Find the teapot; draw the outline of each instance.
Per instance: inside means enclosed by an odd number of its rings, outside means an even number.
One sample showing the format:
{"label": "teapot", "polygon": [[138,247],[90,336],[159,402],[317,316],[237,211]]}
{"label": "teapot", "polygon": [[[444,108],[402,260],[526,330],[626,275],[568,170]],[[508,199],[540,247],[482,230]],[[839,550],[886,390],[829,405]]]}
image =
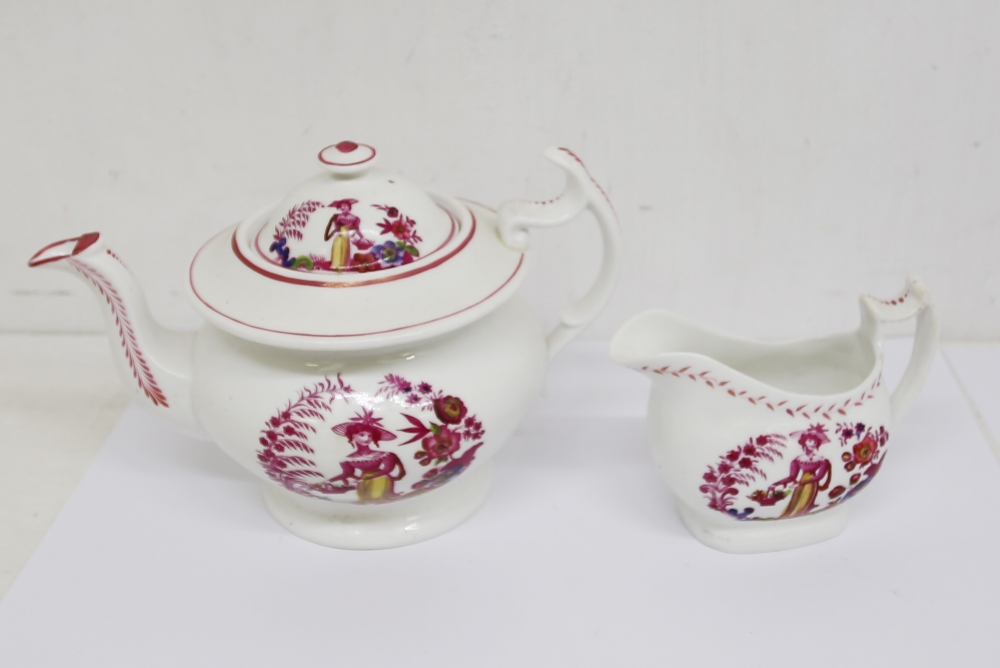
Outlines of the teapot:
{"label": "teapot", "polygon": [[[708,547],[731,553],[768,552],[796,548],[833,538],[847,527],[847,502],[867,487],[885,463],[889,436],[920,392],[937,352],[938,324],[931,291],[920,278],[910,277],[905,291],[890,300],[861,296],[861,324],[856,331],[820,339],[779,343],[758,343],[723,334],[666,311],[652,310],[635,316],[616,333],[611,344],[612,359],[653,379],[647,419],[654,462],[676,497],[679,516],[692,535]],[[890,396],[882,375],[884,357],[881,322],[903,320],[917,316],[917,330],[910,362],[900,384]]]}
{"label": "teapot", "polygon": [[[318,152],[323,172],[297,186],[283,199],[209,239],[191,261],[186,288],[190,300],[206,322],[197,332],[172,332],[153,321],[138,283],[98,231],[49,244],[33,255],[28,265],[66,270],[86,282],[100,301],[118,371],[143,406],[169,419],[184,432],[209,439],[263,482],[266,506],[277,521],[294,534],[320,545],[354,549],[388,548],[423,541],[454,528],[477,510],[490,488],[492,457],[513,432],[540,388],[548,361],[595,317],[609,299],[618,275],[620,242],[617,219],[605,194],[572,150],[550,147],[543,154],[567,174],[564,193],[546,202],[508,202],[495,211],[482,205],[426,191],[400,176],[375,168],[377,151],[369,145],[344,140]],[[584,296],[560,313],[560,322],[549,334],[517,291],[527,268],[529,228],[566,224],[587,208],[596,218],[604,247],[596,280]]]}

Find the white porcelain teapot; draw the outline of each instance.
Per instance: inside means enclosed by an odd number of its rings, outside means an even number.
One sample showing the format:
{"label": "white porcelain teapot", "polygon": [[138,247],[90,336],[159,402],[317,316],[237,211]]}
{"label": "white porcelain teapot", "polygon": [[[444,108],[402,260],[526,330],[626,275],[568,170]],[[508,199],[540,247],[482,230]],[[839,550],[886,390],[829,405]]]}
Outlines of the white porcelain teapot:
{"label": "white porcelain teapot", "polygon": [[[28,263],[71,271],[88,283],[101,301],[118,368],[141,402],[190,433],[207,437],[265,482],[266,507],[285,528],[310,541],[339,548],[384,548],[419,542],[455,527],[475,511],[488,493],[491,457],[513,432],[540,387],[547,361],[597,315],[609,298],[618,274],[619,232],[613,209],[580,160],[568,149],[549,148],[544,155],[567,172],[567,186],[559,198],[543,203],[510,202],[495,212],[483,206],[427,192],[398,176],[375,168],[376,149],[345,140],[318,153],[325,171],[297,186],[283,201],[210,238],[191,262],[187,287],[191,301],[208,322],[196,333],[164,330],[152,320],[141,291],[125,265],[96,232],[45,246]],[[538,319],[516,292],[526,270],[528,227],[565,224],[586,208],[595,215],[603,239],[603,260],[597,279],[583,298],[561,313],[561,323],[547,337]]]}

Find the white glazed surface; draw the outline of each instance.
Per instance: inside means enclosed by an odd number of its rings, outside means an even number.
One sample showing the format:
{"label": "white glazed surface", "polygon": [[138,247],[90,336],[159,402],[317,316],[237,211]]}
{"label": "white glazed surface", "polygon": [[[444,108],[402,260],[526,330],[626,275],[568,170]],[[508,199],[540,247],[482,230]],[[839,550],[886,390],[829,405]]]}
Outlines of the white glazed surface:
{"label": "white glazed surface", "polygon": [[486,499],[492,479],[493,462],[487,461],[463,474],[460,478],[437,490],[388,504],[361,504],[349,507],[339,504],[334,507],[324,500],[307,498],[274,485],[266,485],[264,492],[264,500],[269,511],[278,523],[294,534],[319,545],[349,549],[375,549],[408,545],[424,541],[454,529],[476,512]]}
{"label": "white glazed surface", "polygon": [[[696,379],[684,373],[654,382],[648,409],[650,440],[655,464],[685,509],[709,524],[737,525],[732,517],[709,507],[710,495],[702,491],[710,466],[715,468],[715,475],[720,478],[719,465],[726,461],[738,472],[745,453],[731,464],[724,456],[749,445],[756,448],[756,438],[767,435],[778,435],[780,453],[773,462],[754,456],[752,466],[764,472],[740,490],[726,510],[754,510],[749,519],[738,523],[739,529],[772,531],[774,524],[760,521],[779,519],[791,500],[787,497],[770,506],[762,506],[745,498],[757,489],[767,492],[769,485],[789,475],[790,461],[803,453],[795,435],[815,425],[825,426],[828,442],[821,445],[819,454],[830,462],[830,476],[816,498],[817,511],[834,508],[841,500],[828,495],[840,487],[842,497],[865,480],[850,481],[856,471],[846,471],[840,455],[852,449],[839,445],[836,424],[863,424],[867,427],[891,429],[888,394],[881,380],[882,352],[858,392],[829,395],[802,395],[773,389],[710,359],[690,354],[677,369],[690,365]],[[824,519],[825,513],[781,520],[780,524]],[[708,386],[704,378],[731,382],[724,386]],[[807,409],[792,416],[786,412],[802,406]],[[729,388],[748,394],[735,397],[729,394]],[[745,399],[746,395],[757,398],[755,404]],[[879,449],[879,457],[885,457],[886,447]],[[737,544],[727,551],[742,551]],[[766,544],[763,552],[777,549]]]}
{"label": "white glazed surface", "polygon": [[[677,498],[682,519],[695,537],[715,549],[739,553],[775,551],[803,546],[837,536],[847,524],[845,502],[863,490],[875,478],[886,458],[889,438],[900,417],[921,387],[936,347],[936,327],[930,294],[918,279],[911,279],[910,290],[891,302],[862,297],[862,323],[857,332],[817,340],[764,345],[718,333],[667,312],[650,311],[625,324],[612,343],[612,358],[653,378],[647,417],[654,463]],[[891,399],[881,376],[884,359],[880,319],[900,318],[923,311],[913,359],[902,384]]]}
{"label": "white glazed surface", "polygon": [[[317,430],[303,434],[315,453],[302,453],[316,465],[307,467],[331,478],[340,473],[339,462],[353,451],[346,437],[332,433],[331,427],[349,421],[367,408],[396,439],[381,441],[378,449],[396,454],[407,473],[394,484],[395,495],[406,494],[435,464],[420,465],[415,457],[422,447],[421,440],[403,445],[413,434],[401,430],[414,427],[402,414],[408,414],[426,423],[441,423],[417,386],[428,383],[432,393],[460,398],[468,412],[464,419],[474,418],[482,424],[483,438],[463,441],[459,455],[481,441],[472,468],[493,456],[514,430],[532,398],[537,395],[547,363],[541,323],[522,299],[515,297],[498,310],[471,326],[418,345],[349,354],[275,349],[242,340],[208,325],[197,334],[194,350],[195,374],[193,397],[198,422],[227,454],[260,478],[272,484],[258,458],[270,422],[307,390],[328,381],[335,386],[340,381],[351,388],[346,397],[322,398],[331,410],[320,409],[321,417],[302,418]],[[415,404],[398,395],[393,398],[385,394],[389,374],[409,380],[422,403]],[[339,494],[314,493],[336,505],[358,502],[356,491]]]}
{"label": "white glazed surface", "polygon": [[[343,274],[345,281],[382,281],[350,287],[331,287],[291,284],[251,270],[234,254],[234,241],[252,263],[266,264],[262,258],[255,258],[252,243],[271,208],[254,215],[235,229],[224,230],[206,243],[192,263],[186,287],[193,304],[208,321],[240,337],[273,346],[307,349],[357,350],[422,339],[456,329],[484,316],[515,292],[523,279],[528,254],[509,249],[500,242],[495,229],[497,214],[484,207],[471,204],[467,206],[452,199],[438,196],[454,215],[463,229],[438,254],[446,257],[466,239],[469,243],[439,266],[423,271],[436,258],[378,272]],[[272,267],[269,271],[301,274],[300,279],[314,279],[318,277]]]}
{"label": "white glazed surface", "polygon": [[[364,166],[375,156],[371,147],[343,141],[322,151],[319,159],[347,157],[347,165],[327,165],[332,174],[311,179],[272,213],[283,217],[272,235],[281,266],[268,269],[253,261],[255,236],[269,214],[265,211],[211,239],[191,264],[189,289],[209,320],[198,333],[177,333],[162,328],[151,318],[142,291],[127,267],[96,232],[51,243],[34,254],[27,264],[65,270],[83,279],[102,302],[106,326],[119,342],[118,368],[144,406],[168,418],[189,434],[209,437],[245,468],[266,480],[268,507],[281,524],[300,536],[324,545],[348,548],[383,548],[409,544],[451,529],[472,514],[485,497],[490,481],[485,463],[513,432],[532,398],[537,395],[548,360],[597,316],[610,297],[619,272],[620,236],[617,220],[604,192],[572,150],[549,147],[544,154],[567,174],[564,194],[545,202],[504,204],[498,212],[409,189],[414,210],[421,199],[456,233],[437,250],[441,256],[415,259],[413,221],[404,218],[390,192],[399,183]],[[587,208],[594,214],[601,232],[604,257],[596,281],[583,296],[560,313],[560,323],[547,336],[529,306],[514,297],[527,254],[528,229],[566,224]],[[363,232],[374,234],[368,209],[354,213],[350,184],[384,192],[366,204],[386,217],[374,225],[410,260],[379,251],[379,260],[345,254],[351,249],[379,248]],[[278,252],[290,240],[312,243],[331,230],[329,259]],[[280,211],[307,196],[314,197],[293,212]],[[376,278],[344,279],[351,272]]]}

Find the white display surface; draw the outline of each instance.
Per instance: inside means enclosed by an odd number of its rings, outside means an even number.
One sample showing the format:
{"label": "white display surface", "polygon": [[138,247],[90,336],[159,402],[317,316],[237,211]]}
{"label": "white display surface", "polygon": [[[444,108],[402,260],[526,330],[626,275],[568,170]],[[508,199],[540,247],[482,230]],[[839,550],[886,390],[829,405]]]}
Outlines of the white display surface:
{"label": "white display surface", "polygon": [[1000,347],[996,344],[957,344],[947,347],[946,356],[980,418],[984,427],[992,436],[996,456],[1000,458],[1000,445],[996,442],[1000,433],[1000,371]]}
{"label": "white display surface", "polygon": [[[125,416],[0,606],[0,666],[202,666],[349,665],[466,666],[759,665],[798,662],[811,666],[876,665],[984,665],[991,654],[998,614],[1000,522],[993,511],[1000,472],[953,377],[940,359],[919,401],[892,437],[888,464],[873,484],[851,504],[852,517],[844,534],[828,543],[777,554],[731,555],[711,551],[686,534],[647,451],[643,420],[647,380],[608,362],[603,344],[576,344],[560,357],[551,371],[547,394],[498,457],[493,491],[481,511],[459,529],[424,544],[380,552],[338,551],[306,543],[281,529],[264,510],[259,483],[213,446],[177,436],[133,406]],[[906,342],[890,341],[887,376],[898,379],[905,362]]]}

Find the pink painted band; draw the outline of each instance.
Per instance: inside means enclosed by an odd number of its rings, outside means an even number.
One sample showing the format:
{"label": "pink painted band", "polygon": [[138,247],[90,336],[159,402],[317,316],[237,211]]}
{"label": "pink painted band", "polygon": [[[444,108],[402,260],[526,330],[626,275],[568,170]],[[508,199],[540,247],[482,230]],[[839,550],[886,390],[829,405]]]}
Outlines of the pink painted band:
{"label": "pink painted band", "polygon": [[497,288],[484,298],[475,303],[449,314],[418,323],[377,331],[353,334],[320,334],[293,332],[262,327],[250,324],[221,312],[202,298],[194,284],[193,275],[194,261],[189,270],[189,283],[195,296],[208,308],[223,317],[244,326],[261,331],[279,334],[315,338],[352,338],[384,334],[421,326],[449,318],[469,310],[487,301],[506,287],[514,278],[523,266],[524,258],[522,254],[517,265],[509,277]]}
{"label": "pink painted band", "polygon": [[[456,233],[458,226],[454,217],[451,213],[442,207],[439,207],[448,215],[451,222],[451,228],[447,237],[439,246],[425,255],[421,256],[419,261],[422,261],[438,252],[450,242]],[[284,268],[283,266],[268,256],[263,249],[261,245],[261,240],[268,226],[264,225],[256,235],[253,244],[259,256],[269,264],[277,267]],[[270,274],[269,272],[268,276],[278,276],[278,274]],[[332,272],[321,272],[317,271],[317,274]],[[242,255],[240,259],[245,259]],[[241,253],[237,252],[238,256]]]}
{"label": "pink painted band", "polygon": [[418,274],[440,265],[464,249],[476,234],[477,224],[475,214],[470,211],[472,218],[472,226],[469,235],[455,248],[450,252],[432,261],[419,261],[419,266],[409,271],[396,274],[392,276],[347,282],[336,282],[295,278],[272,272],[255,264],[244,255],[238,245],[235,230],[231,242],[233,251],[243,264],[260,274],[277,281],[299,285],[304,285],[316,287],[329,287],[338,288],[363,286],[389,282]]}
{"label": "pink painted band", "polygon": [[[78,237],[61,240],[47,245],[34,254],[28,261],[28,267],[34,267],[75,256],[82,252],[97,242],[100,236],[98,232],[91,232]],[[69,243],[70,242],[76,242],[72,250],[67,254],[61,254],[39,259],[45,252],[60,245]]]}

